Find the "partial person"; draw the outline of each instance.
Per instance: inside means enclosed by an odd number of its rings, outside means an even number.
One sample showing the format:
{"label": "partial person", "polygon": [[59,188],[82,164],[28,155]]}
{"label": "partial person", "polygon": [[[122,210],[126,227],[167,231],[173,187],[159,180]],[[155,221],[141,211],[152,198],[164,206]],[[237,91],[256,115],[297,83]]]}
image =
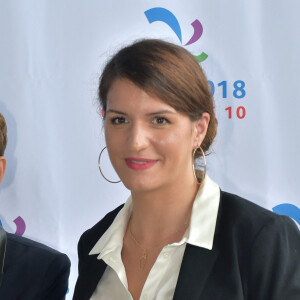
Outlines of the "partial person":
{"label": "partial person", "polygon": [[[295,222],[288,217],[278,215],[238,196],[223,191],[205,172],[205,156],[208,152],[217,132],[217,122],[214,111],[214,105],[208,82],[198,62],[188,51],[179,46],[159,40],[141,40],[120,50],[109,60],[100,78],[99,99],[103,114],[106,144],[111,162],[121,181],[130,190],[131,195],[125,203],[106,215],[102,220],[83,234],[78,244],[79,272],[73,300],[97,299],[128,300],[136,299],[177,300],[268,300],[300,300],[300,234]],[[103,170],[99,156],[100,173],[108,180]]]}
{"label": "partial person", "polygon": [[[53,249],[35,241],[10,233],[6,233],[7,238],[2,281],[0,288],[0,300],[58,300],[65,299],[68,287],[68,281],[70,270],[70,261],[67,255],[61,253]],[[0,184],[3,179],[6,167],[6,161],[4,154],[7,142],[7,129],[5,120],[2,114],[0,114]]]}

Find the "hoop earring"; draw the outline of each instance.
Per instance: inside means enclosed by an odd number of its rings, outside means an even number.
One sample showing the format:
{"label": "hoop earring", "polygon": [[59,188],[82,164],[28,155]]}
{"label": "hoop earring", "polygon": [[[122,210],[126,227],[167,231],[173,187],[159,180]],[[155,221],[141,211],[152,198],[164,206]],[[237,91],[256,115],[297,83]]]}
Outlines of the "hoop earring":
{"label": "hoop earring", "polygon": [[105,146],[101,151],[98,158],[98,166],[100,173],[105,180],[111,183],[117,183],[121,182],[121,180],[117,181],[112,181],[106,178],[101,169],[100,163],[101,159],[101,156],[103,152],[107,147]]}
{"label": "hoop earring", "polygon": [[[193,169],[193,173],[196,180],[199,186],[200,185],[203,183],[203,182],[205,178],[206,174],[206,161],[205,154],[202,148],[201,147],[200,145],[199,147],[193,150],[193,156],[192,154],[193,164],[192,162]],[[203,174],[204,174],[202,179],[201,180],[200,182],[196,174],[195,163],[195,155],[198,149],[201,151],[204,163],[203,170]]]}

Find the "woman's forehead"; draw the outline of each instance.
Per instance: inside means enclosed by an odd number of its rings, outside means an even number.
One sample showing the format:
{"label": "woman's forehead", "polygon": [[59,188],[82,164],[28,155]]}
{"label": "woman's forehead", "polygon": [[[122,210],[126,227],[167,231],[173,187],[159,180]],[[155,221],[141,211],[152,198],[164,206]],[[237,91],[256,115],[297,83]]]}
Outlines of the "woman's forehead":
{"label": "woman's forehead", "polygon": [[175,109],[160,98],[152,94],[151,95],[136,85],[132,82],[126,79],[116,79],[109,90],[107,98],[107,110],[117,110],[121,109],[126,110],[139,110],[148,111],[163,110],[172,112],[176,112]]}

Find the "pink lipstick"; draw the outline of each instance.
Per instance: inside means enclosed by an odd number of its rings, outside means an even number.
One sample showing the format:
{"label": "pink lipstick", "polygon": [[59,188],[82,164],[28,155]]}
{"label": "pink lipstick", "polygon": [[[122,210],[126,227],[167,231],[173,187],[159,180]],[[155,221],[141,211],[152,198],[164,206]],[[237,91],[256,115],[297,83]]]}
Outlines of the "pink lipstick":
{"label": "pink lipstick", "polygon": [[152,167],[157,161],[158,160],[147,159],[143,158],[129,157],[130,158],[125,158],[126,163],[128,167],[134,170],[144,170]]}

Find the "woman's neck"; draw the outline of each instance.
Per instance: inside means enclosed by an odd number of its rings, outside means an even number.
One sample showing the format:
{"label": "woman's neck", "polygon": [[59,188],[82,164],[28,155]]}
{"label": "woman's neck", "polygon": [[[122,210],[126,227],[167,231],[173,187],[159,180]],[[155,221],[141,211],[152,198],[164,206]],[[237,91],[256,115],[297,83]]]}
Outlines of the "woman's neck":
{"label": "woman's neck", "polygon": [[149,247],[169,238],[172,240],[172,237],[176,238],[179,234],[183,234],[189,223],[192,208],[195,197],[199,187],[195,182],[177,184],[149,192],[132,192],[133,207],[133,211],[130,223],[131,228],[136,238],[141,244]]}

